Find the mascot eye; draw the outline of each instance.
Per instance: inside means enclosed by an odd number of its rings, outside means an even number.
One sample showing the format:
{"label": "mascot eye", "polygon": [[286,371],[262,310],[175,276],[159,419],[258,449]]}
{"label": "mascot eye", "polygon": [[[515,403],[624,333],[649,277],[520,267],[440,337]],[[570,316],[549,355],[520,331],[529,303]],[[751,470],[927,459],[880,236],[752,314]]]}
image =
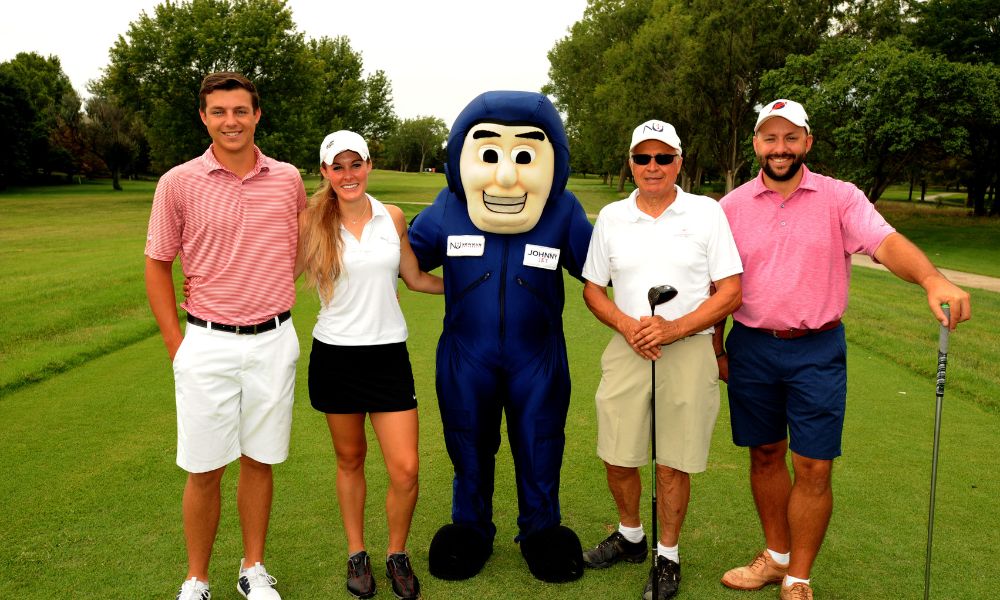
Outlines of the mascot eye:
{"label": "mascot eye", "polygon": [[512,153],[512,159],[517,164],[530,164],[535,159],[535,150],[530,147],[522,146],[514,149]]}
{"label": "mascot eye", "polygon": [[503,155],[502,149],[496,146],[490,145],[480,147],[479,152],[479,158],[485,163],[489,163],[494,164],[499,163]]}

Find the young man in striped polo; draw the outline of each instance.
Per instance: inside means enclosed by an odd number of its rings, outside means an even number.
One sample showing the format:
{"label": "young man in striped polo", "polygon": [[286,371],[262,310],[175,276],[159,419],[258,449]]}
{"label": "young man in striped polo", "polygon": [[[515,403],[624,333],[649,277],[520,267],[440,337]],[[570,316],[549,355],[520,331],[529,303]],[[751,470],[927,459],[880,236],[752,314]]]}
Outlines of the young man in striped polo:
{"label": "young man in striped polo", "polygon": [[[240,459],[237,503],[241,522],[244,553],[236,589],[249,600],[281,600],[264,565],[264,548],[272,497],[272,465],[284,461],[288,453],[298,341],[289,313],[295,299],[294,274],[297,249],[298,214],[305,206],[305,189],[297,168],[264,156],[254,143],[254,132],[261,115],[256,87],[238,73],[213,73],[204,78],[199,95],[199,113],[212,142],[204,154],[170,170],[160,179],[155,192],[147,236],[145,278],[149,302],[173,364],[178,424],[177,464],[189,473],[183,495],[183,519],[188,559],[188,573],[177,596],[178,600],[209,600],[208,566],[220,516],[220,483],[227,464]],[[184,303],[188,325],[182,334],[177,313],[171,266],[178,255],[191,288]]]}

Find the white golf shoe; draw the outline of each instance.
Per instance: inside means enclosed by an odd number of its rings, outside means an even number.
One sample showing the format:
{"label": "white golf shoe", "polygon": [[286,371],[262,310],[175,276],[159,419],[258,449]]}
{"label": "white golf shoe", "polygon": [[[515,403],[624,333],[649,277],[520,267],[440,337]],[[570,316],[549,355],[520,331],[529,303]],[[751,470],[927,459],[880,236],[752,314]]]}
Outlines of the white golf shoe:
{"label": "white golf shoe", "polygon": [[267,572],[263,565],[258,562],[246,569],[241,568],[238,579],[237,586],[237,591],[248,600],[281,600],[280,594],[273,587],[276,583],[276,579]]}

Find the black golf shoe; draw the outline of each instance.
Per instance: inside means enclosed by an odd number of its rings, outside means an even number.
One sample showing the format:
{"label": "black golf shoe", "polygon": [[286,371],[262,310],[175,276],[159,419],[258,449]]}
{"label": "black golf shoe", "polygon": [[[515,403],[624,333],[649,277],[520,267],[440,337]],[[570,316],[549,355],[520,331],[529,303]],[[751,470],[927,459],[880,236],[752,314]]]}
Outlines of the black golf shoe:
{"label": "black golf shoe", "polygon": [[347,579],[346,586],[349,593],[355,597],[363,599],[372,598],[376,592],[376,586],[372,571],[369,557],[365,551],[360,551],[350,556],[347,563]]}
{"label": "black golf shoe", "polygon": [[408,556],[405,552],[390,554],[386,561],[386,575],[390,581],[394,595],[401,600],[416,600],[420,598],[420,584],[412,569]]}
{"label": "black golf shoe", "polygon": [[620,532],[616,531],[600,543],[593,549],[583,552],[583,560],[586,567],[598,569],[609,567],[623,560],[632,563],[640,563],[646,560],[648,549],[647,541],[645,537],[639,542],[629,542]]}
{"label": "black golf shoe", "polygon": [[643,600],[653,600],[653,577],[656,576],[658,585],[657,594],[657,600],[665,600],[673,597],[678,593],[680,581],[680,565],[677,563],[663,556],[657,556],[656,566],[650,569],[650,574],[647,580],[643,595]]}

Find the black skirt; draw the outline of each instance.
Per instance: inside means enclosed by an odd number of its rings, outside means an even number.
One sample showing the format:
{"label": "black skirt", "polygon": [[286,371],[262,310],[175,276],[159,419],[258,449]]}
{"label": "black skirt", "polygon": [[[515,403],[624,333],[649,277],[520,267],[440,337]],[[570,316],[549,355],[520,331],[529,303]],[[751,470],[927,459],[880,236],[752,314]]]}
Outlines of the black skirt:
{"label": "black skirt", "polygon": [[329,414],[348,414],[404,411],[416,408],[417,403],[411,365],[405,342],[367,346],[344,346],[330,345],[313,339],[308,372],[308,385],[311,403],[316,410]]}

